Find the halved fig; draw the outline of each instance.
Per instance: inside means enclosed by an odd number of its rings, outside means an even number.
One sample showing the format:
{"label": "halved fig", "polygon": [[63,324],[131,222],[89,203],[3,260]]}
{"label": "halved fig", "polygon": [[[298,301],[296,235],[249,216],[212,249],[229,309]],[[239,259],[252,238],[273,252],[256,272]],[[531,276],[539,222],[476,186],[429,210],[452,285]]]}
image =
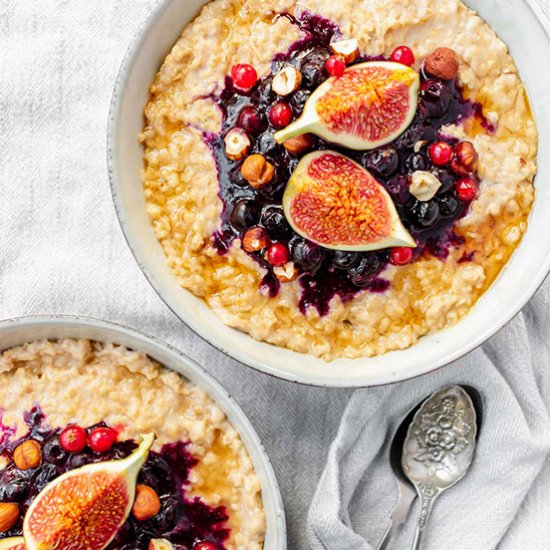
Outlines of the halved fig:
{"label": "halved fig", "polygon": [[4,539],[0,540],[0,550],[26,550],[25,542],[23,537],[11,537]]}
{"label": "halved fig", "polygon": [[108,546],[128,517],[134,501],[137,476],[146,459],[155,437],[152,433],[142,436],[140,446],[126,459],[87,465],[64,474],[47,485],[31,504],[25,516],[23,528],[25,542],[27,550],[67,550],[79,548],[90,550],[102,550]]}
{"label": "halved fig", "polygon": [[353,251],[367,251],[399,246],[406,247],[416,247],[415,242],[402,224],[392,200],[384,188],[369,172],[349,158],[339,153],[331,151],[318,151],[307,155],[301,160],[289,181],[283,197],[283,205],[286,218],[296,232],[305,238],[329,249]]}
{"label": "halved fig", "polygon": [[415,70],[399,63],[389,62],[366,62],[349,67],[341,78],[331,77],[317,88],[306,103],[302,116],[287,127],[275,133],[275,140],[279,143],[305,133],[313,133],[333,143],[356,150],[370,150],[391,142],[406,130],[414,118],[418,106],[419,75]]}

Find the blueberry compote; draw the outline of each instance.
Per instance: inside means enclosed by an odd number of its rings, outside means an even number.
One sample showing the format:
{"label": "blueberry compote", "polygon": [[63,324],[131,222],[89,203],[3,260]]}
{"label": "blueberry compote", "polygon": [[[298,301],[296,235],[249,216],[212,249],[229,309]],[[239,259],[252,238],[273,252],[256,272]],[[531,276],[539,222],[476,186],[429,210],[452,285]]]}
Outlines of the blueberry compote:
{"label": "blueberry compote", "polygon": [[[163,446],[160,452],[151,452],[138,477],[138,483],[152,487],[161,499],[161,510],[156,516],[146,521],[138,521],[131,515],[108,548],[123,550],[147,550],[151,539],[162,538],[169,540],[178,550],[192,550],[198,542],[209,541],[219,550],[225,549],[224,542],[228,537],[229,531],[226,525],[228,518],[224,507],[210,508],[198,498],[187,499],[184,490],[190,469],[198,462],[187,450],[187,445],[181,441]],[[59,441],[60,429],[52,429],[46,425],[44,415],[39,407],[35,407],[24,416],[30,432],[23,438],[15,441],[8,430],[2,430],[0,437],[0,455],[10,460],[9,466],[0,471],[0,502],[13,502],[19,505],[22,517],[11,531],[0,534],[0,539],[22,535],[22,521],[26,510],[38,493],[51,481],[66,472],[87,464],[125,458],[138,446],[131,440],[116,442],[108,452],[95,453],[87,447],[81,452],[71,453],[64,450]],[[23,471],[18,469],[11,460],[14,449],[25,440],[33,438],[42,445],[43,461],[39,468]],[[102,423],[88,428],[88,432],[106,424]]]}
{"label": "blueberry compote", "polygon": [[[381,292],[389,288],[389,282],[379,276],[389,262],[389,251],[359,252],[330,251],[305,240],[291,229],[283,213],[282,198],[286,185],[300,158],[276,143],[273,136],[276,130],[270,122],[268,114],[272,106],[282,99],[272,91],[273,75],[285,65],[292,64],[302,73],[302,86],[286,99],[291,108],[295,119],[299,117],[309,96],[328,76],[324,65],[331,54],[329,44],[340,36],[338,28],[328,20],[306,12],[298,19],[284,14],[305,33],[305,37],[292,45],[288,52],[274,56],[271,75],[262,79],[247,93],[236,90],[231,79],[227,77],[225,89],[215,98],[223,114],[223,126],[221,134],[205,136],[217,163],[219,178],[219,194],[224,205],[221,229],[212,238],[220,254],[226,253],[236,238],[242,238],[248,228],[258,224],[267,230],[271,242],[285,243],[298,270],[302,289],[300,308],[303,313],[312,305],[322,315],[327,314],[331,297],[338,294],[345,303],[362,290]],[[444,135],[442,126],[460,122],[469,117],[479,117],[484,122],[480,106],[465,99],[455,81],[446,81],[427,77],[421,70],[421,86],[417,112],[409,128],[392,143],[372,151],[360,152],[342,148],[315,137],[312,150],[334,149],[352,158],[372,173],[385,187],[393,199],[402,221],[417,243],[414,259],[426,253],[445,259],[450,246],[457,246],[461,241],[453,234],[453,225],[467,210],[470,202],[458,199],[454,185],[463,176],[453,173],[449,166],[435,166],[428,153],[428,145],[435,141],[444,141],[454,146],[457,141]],[[223,138],[228,131],[240,125],[247,130],[252,141],[252,153],[261,154],[275,166],[276,175],[269,185],[259,190],[252,188],[241,174],[242,161],[230,161],[225,153]],[[427,202],[416,200],[409,192],[410,175],[419,170],[433,172],[442,184],[435,197]],[[262,250],[249,254],[268,271],[261,284],[274,296],[278,293],[280,284]],[[385,59],[360,57],[356,62]]]}

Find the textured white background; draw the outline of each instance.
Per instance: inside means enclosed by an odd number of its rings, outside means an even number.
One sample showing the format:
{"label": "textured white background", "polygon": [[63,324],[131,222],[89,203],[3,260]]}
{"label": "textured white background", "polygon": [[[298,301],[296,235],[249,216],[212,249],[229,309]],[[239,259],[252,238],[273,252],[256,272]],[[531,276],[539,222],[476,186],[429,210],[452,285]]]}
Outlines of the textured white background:
{"label": "textured white background", "polygon": [[[289,549],[306,548],[305,533],[306,512],[325,462],[327,451],[351,393],[343,390],[323,390],[296,386],[260,375],[232,361],[201,341],[173,316],[149,286],[132,257],[121,234],[112,205],[106,168],[105,142],[108,108],[116,73],[129,42],[155,2],[151,0],[0,0],[0,318],[8,318],[25,314],[66,313],[87,315],[122,322],[160,337],[182,349],[206,366],[234,395],[251,418],[272,459],[283,493],[289,526]],[[368,391],[360,398],[368,400]]]}

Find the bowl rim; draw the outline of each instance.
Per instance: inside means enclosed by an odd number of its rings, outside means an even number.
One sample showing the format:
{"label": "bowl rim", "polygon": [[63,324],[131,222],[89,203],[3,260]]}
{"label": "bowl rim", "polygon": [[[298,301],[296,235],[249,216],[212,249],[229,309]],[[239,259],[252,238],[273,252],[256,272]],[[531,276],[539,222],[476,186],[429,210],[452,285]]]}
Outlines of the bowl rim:
{"label": "bowl rim", "polygon": [[[257,461],[250,457],[256,470],[260,468],[268,485],[266,493],[273,506],[273,512],[269,518],[265,505],[266,519],[272,521],[275,539],[281,544],[268,550],[286,550],[287,530],[285,511],[279,484],[269,456],[253,424],[236,400],[218,380],[200,364],[184,352],[155,336],[150,335],[140,330],[119,322],[108,321],[88,316],[60,314],[43,314],[39,315],[29,315],[0,320],[0,335],[14,330],[23,331],[32,331],[41,327],[54,329],[77,330],[92,330],[97,329],[111,336],[114,343],[119,337],[137,343],[135,348],[129,345],[131,349],[149,354],[140,347],[141,344],[171,358],[175,364],[182,364],[197,377],[198,382],[189,381],[202,388],[223,412],[234,417],[240,425],[239,430],[234,426],[240,437],[245,437],[244,445],[248,453],[252,447],[257,455]],[[185,378],[186,374],[159,361],[165,369],[166,368]],[[31,334],[26,342],[37,341]],[[6,349],[0,346],[0,353]]]}
{"label": "bowl rim", "polygon": [[[361,373],[351,377],[326,380],[323,376],[308,374],[303,376],[276,367],[266,362],[252,358],[236,346],[230,347],[225,346],[216,335],[203,328],[191,317],[184,319],[172,304],[170,298],[147,265],[141,258],[133,243],[132,233],[128,228],[120,195],[118,189],[116,142],[117,123],[122,103],[121,98],[128,82],[131,69],[150,30],[174,0],[158,0],[145,20],[133,37],[121,63],[114,86],[110,105],[107,135],[107,161],[111,193],[120,228],[131,252],[150,285],[173,314],[204,341],[226,355],[253,369],[273,377],[307,386],[339,388],[359,388],[389,385],[394,383],[417,378],[438,370],[463,357],[487,341],[519,314],[523,308],[545,281],[550,271],[550,255],[540,261],[523,291],[515,294],[505,315],[492,325],[487,325],[473,336],[469,342],[456,349],[451,353],[425,364],[414,375],[404,372],[392,373],[391,380],[365,380]],[[550,39],[550,18],[534,0],[522,0],[545,31]],[[182,292],[191,294],[189,290],[182,287]],[[465,322],[467,316],[457,323]],[[236,330],[228,326],[226,330]],[[365,358],[356,358],[358,362]],[[330,362],[326,366],[330,370]],[[462,0],[467,4],[469,0]]]}

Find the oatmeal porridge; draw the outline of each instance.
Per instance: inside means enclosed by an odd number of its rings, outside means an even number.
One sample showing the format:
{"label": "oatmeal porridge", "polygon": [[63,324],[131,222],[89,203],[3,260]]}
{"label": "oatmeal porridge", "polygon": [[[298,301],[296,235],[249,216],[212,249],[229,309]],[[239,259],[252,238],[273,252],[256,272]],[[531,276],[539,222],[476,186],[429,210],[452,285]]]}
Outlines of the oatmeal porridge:
{"label": "oatmeal porridge", "polygon": [[371,356],[411,346],[423,335],[451,326],[464,316],[492,283],[522,239],[533,200],[538,136],[526,91],[506,46],[480,17],[457,0],[368,0],[333,2],[326,0],[214,0],[190,23],[162,65],[150,89],[151,97],[145,109],[143,184],[149,218],[169,264],[182,286],[202,298],[225,323],[250,334],[253,338],[327,359]]}
{"label": "oatmeal porridge", "polygon": [[[215,550],[230,549],[250,550],[263,548],[265,521],[261,500],[261,487],[248,454],[238,434],[220,409],[203,390],[140,353],[115,345],[86,340],[64,339],[57,341],[38,341],[4,351],[0,358],[0,507],[4,507],[0,516],[0,545],[30,537],[34,518],[42,501],[48,504],[47,493],[68,474],[78,477],[87,468],[101,466],[109,473],[138,453],[148,437],[150,442],[134,481],[137,485],[128,497],[128,509],[115,530],[101,543],[78,539],[75,546],[68,544],[70,529],[59,526],[49,540],[56,548],[169,549]],[[88,498],[85,513],[99,519],[85,532],[92,532],[102,519],[100,498],[93,502]],[[57,517],[69,512],[50,504],[47,508],[45,524],[51,527]],[[66,504],[74,517],[80,501],[72,500]],[[109,510],[117,509],[110,500]]]}

